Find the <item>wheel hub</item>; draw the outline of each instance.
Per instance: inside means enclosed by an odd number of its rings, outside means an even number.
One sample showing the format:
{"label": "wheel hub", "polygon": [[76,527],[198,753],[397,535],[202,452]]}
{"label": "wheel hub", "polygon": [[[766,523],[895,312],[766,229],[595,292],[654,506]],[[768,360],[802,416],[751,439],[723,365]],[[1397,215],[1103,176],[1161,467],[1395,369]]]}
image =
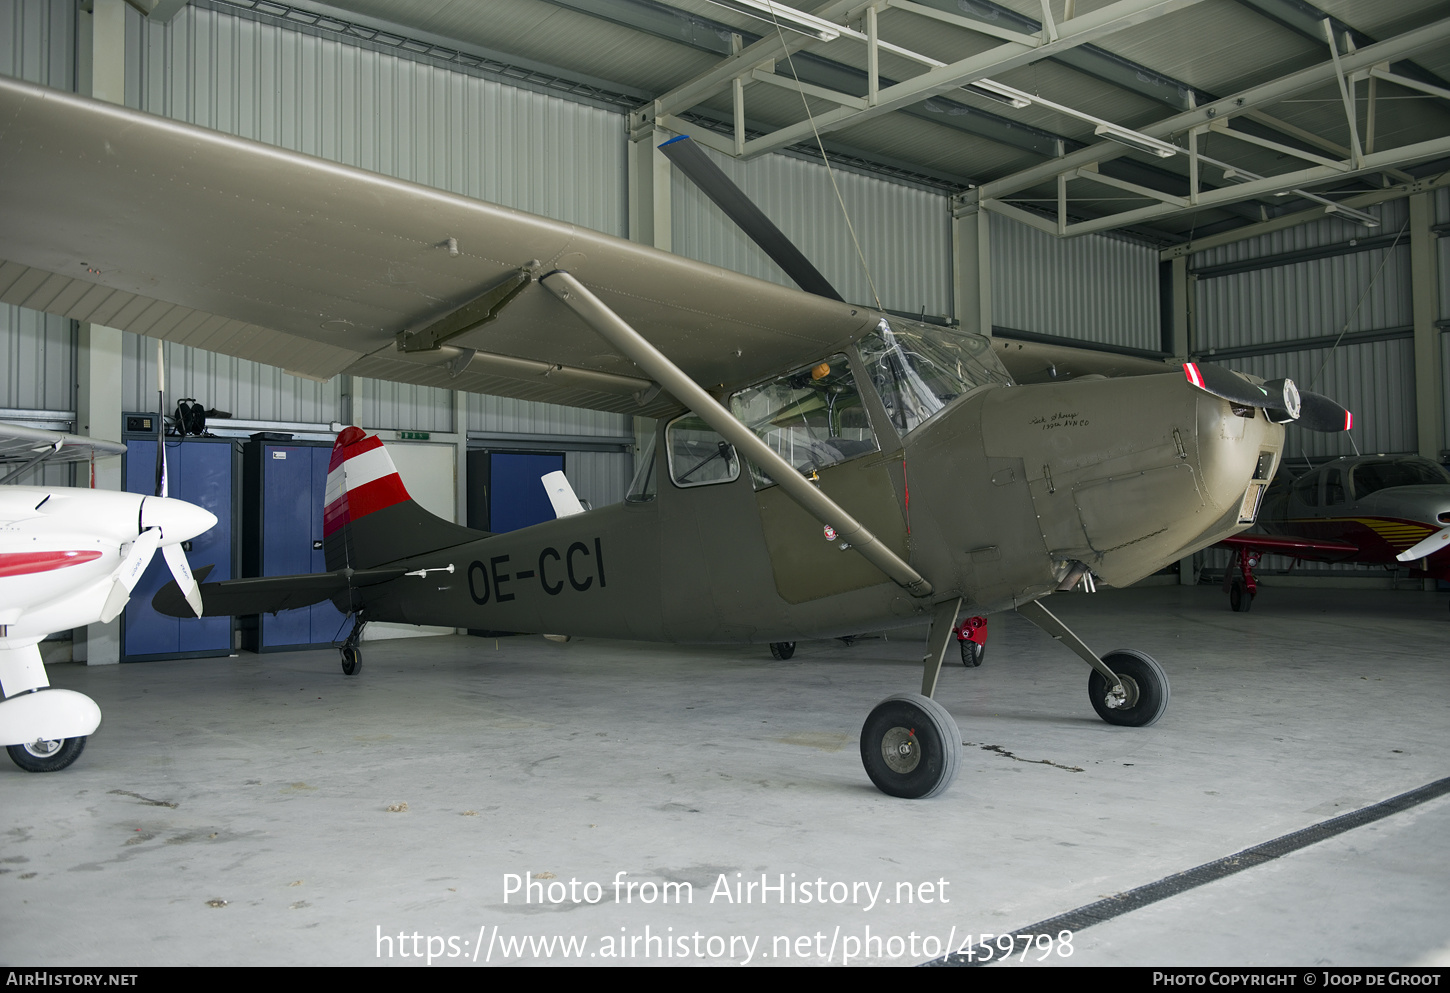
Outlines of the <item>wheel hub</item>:
{"label": "wheel hub", "polygon": [[915,770],[921,759],[921,747],[913,729],[902,727],[893,727],[883,736],[881,749],[883,760],[894,773],[906,774]]}
{"label": "wheel hub", "polygon": [[46,758],[56,753],[62,746],[62,740],[47,740],[41,739],[23,745],[28,753],[40,758]]}
{"label": "wheel hub", "polygon": [[1132,678],[1119,673],[1118,677],[1120,685],[1110,686],[1105,698],[1105,705],[1111,709],[1129,709],[1137,704],[1139,697],[1139,692],[1137,684]]}

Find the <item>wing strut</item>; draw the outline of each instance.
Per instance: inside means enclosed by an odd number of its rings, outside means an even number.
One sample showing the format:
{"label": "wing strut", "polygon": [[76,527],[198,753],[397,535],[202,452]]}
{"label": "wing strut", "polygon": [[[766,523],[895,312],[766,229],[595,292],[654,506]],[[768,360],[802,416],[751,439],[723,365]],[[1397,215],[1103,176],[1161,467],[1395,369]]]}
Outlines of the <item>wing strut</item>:
{"label": "wing strut", "polygon": [[579,317],[747,457],[762,467],[787,495],[822,524],[829,525],[871,563],[914,596],[925,597],[934,592],[929,582],[779,455],[568,272],[556,269],[539,281]]}

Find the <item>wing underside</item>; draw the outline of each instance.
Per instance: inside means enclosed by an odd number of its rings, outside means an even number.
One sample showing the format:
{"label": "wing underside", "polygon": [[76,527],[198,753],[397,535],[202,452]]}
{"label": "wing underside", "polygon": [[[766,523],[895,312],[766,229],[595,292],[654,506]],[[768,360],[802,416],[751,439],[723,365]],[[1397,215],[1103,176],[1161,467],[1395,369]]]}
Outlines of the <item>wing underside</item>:
{"label": "wing underside", "polygon": [[679,408],[667,395],[642,406],[634,396],[650,386],[648,379],[540,287],[528,284],[489,322],[452,338],[440,350],[404,352],[395,346],[398,333],[428,329],[493,286],[518,274],[567,269],[706,388],[734,387],[815,358],[868,330],[877,318],[865,309],[723,270],[604,234],[105,103],[9,79],[0,79],[0,301],[282,367],[297,375],[324,380],[341,373],[655,416]]}

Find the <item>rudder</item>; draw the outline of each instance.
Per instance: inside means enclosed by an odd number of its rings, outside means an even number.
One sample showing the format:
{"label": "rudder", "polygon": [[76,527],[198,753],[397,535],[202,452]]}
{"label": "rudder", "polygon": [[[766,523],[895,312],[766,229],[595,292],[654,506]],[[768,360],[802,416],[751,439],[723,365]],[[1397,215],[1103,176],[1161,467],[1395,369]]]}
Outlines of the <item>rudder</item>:
{"label": "rudder", "polygon": [[380,438],[354,426],[340,431],[332,449],[324,499],[323,542],[327,570],[368,568],[486,537],[488,533],[471,530],[433,515],[412,500]]}

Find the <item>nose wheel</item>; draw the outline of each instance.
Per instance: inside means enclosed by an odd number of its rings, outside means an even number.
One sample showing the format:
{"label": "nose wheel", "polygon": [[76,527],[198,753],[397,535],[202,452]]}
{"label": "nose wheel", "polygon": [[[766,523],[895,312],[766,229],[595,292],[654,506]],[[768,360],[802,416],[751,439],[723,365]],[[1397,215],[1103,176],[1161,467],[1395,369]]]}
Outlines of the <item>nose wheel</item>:
{"label": "nose wheel", "polygon": [[1123,649],[1105,655],[1102,660],[1117,676],[1121,685],[1113,685],[1095,669],[1089,676],[1089,697],[1094,708],[1103,721],[1120,726],[1143,727],[1156,723],[1168,707],[1170,692],[1169,683],[1165,672],[1156,660],[1141,652]]}
{"label": "nose wheel", "polygon": [[7,751],[16,765],[29,772],[54,772],[68,767],[81,755],[87,739],[86,735],[67,739],[39,740],[22,744],[7,746]]}
{"label": "nose wheel", "polygon": [[348,676],[354,675],[360,671],[362,664],[362,657],[359,645],[363,630],[367,622],[359,610],[352,629],[346,640],[339,646],[341,666],[343,673]]}

